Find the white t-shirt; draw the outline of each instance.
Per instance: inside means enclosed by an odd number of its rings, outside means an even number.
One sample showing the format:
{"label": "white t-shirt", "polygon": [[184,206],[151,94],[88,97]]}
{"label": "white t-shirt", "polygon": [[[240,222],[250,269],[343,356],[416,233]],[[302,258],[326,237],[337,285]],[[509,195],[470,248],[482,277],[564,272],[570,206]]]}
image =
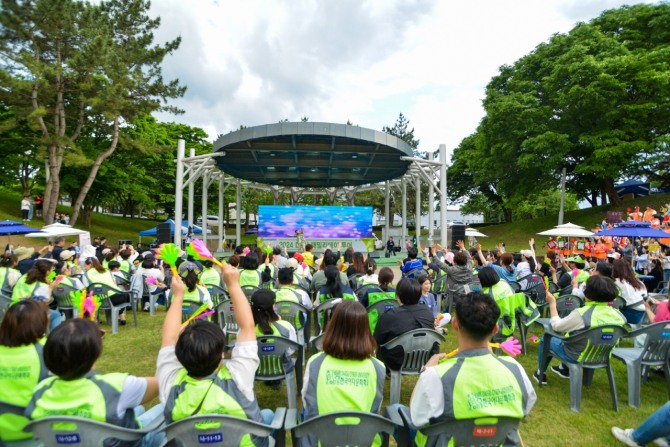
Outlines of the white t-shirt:
{"label": "white t-shirt", "polygon": [[[258,346],[256,341],[251,341],[236,344],[232,352],[231,360],[224,360],[226,366],[230,372],[234,382],[247,399],[251,400],[255,400],[254,391],[254,383],[256,371],[260,362],[258,355]],[[174,346],[169,346],[161,349],[158,354],[157,363],[157,377],[159,388],[159,395],[161,403],[166,404],[170,390],[174,384],[177,373],[182,367],[176,356]]]}
{"label": "white t-shirt", "polygon": [[[164,274],[160,269],[156,268],[147,269],[140,267],[136,273],[140,275],[143,275],[147,277],[154,277],[157,281],[162,282],[165,280]],[[149,290],[151,293],[155,292],[158,287],[155,283],[149,283],[148,286]]]}
{"label": "white t-shirt", "polygon": [[621,280],[620,278],[615,279],[615,283],[620,292],[621,296],[626,302],[626,306],[630,306],[631,304],[640,303],[631,310],[645,311],[643,300],[643,296],[647,294],[646,288],[637,289],[627,282]]}
{"label": "white t-shirt", "polygon": [[129,375],[125,379],[117,407],[117,415],[121,420],[125,414],[127,409],[133,409],[141,404],[147,388],[147,379]]}
{"label": "white t-shirt", "polygon": [[21,210],[29,210],[31,205],[30,201],[26,199],[22,199],[21,202]]}

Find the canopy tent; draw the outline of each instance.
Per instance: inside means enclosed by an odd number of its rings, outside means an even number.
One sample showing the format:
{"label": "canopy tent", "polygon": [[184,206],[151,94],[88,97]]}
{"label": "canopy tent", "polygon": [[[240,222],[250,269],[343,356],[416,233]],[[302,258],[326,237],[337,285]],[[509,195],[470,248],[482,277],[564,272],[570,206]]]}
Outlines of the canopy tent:
{"label": "canopy tent", "polygon": [[629,237],[652,238],[658,239],[663,238],[668,238],[669,234],[663,231],[652,228],[651,227],[650,223],[646,222],[632,221],[626,221],[618,224],[614,227],[610,229],[601,231],[595,234],[597,236],[612,236]]}
{"label": "canopy tent", "polygon": [[6,220],[0,222],[0,235],[4,235],[8,236],[8,240],[10,240],[9,235],[23,235],[35,232],[39,232],[39,230],[27,226],[18,221]]}
{"label": "canopy tent", "polygon": [[36,238],[37,237],[52,238],[70,236],[85,234],[90,233],[87,231],[78,229],[68,225],[58,223],[54,223],[56,224],[46,225],[40,230],[26,235],[26,237]]}
{"label": "canopy tent", "polygon": [[465,236],[468,237],[488,237],[488,236],[480,232],[475,229],[471,228],[466,228],[465,231]]}
{"label": "canopy tent", "polygon": [[620,184],[615,185],[615,189],[619,197],[623,198],[627,195],[633,194],[633,198],[638,198],[648,196],[650,193],[651,188],[649,183],[640,181],[638,180],[630,179]]}
{"label": "canopy tent", "polygon": [[588,237],[593,236],[592,232],[587,230],[580,226],[570,223],[559,225],[552,229],[541,232],[536,234],[550,236],[580,237]]}
{"label": "canopy tent", "polygon": [[[139,232],[140,237],[147,236],[154,236],[154,237],[158,235],[158,226]],[[170,232],[171,236],[174,236],[175,228],[175,221],[172,219],[167,219],[163,224],[169,224],[170,228]],[[183,219],[181,227],[181,235],[188,235],[188,221]],[[195,225],[192,226],[193,234],[202,234],[202,227]],[[211,234],[211,230],[207,229],[207,234]]]}

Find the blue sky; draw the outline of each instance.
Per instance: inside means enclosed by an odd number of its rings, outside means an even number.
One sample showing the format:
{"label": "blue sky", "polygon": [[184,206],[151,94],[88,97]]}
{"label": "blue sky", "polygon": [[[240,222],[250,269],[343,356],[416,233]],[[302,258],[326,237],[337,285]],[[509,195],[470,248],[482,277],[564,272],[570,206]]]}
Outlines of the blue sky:
{"label": "blue sky", "polygon": [[183,45],[163,62],[166,79],[179,78],[188,88],[186,95],[175,103],[187,112],[181,116],[161,115],[160,120],[181,122],[205,129],[212,140],[243,125],[252,126],[276,122],[285,118],[295,122],[305,115],[312,121],[348,122],[379,130],[385,125],[392,126],[401,111],[414,127],[422,151],[434,150],[443,142],[450,151],[474,131],[483,114],[481,105],[485,86],[503,64],[510,64],[556,33],[566,33],[579,21],[588,21],[605,10],[640,1],[599,0],[433,0],[271,0],[218,1],[198,0],[153,0],[152,13],[161,17],[162,23],[155,40],[160,43],[181,35]]}

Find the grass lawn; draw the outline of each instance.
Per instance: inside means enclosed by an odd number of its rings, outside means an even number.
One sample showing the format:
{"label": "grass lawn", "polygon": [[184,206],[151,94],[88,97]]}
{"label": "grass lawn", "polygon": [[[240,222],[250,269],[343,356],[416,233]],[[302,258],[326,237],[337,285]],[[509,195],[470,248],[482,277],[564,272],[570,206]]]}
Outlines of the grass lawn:
{"label": "grass lawn", "polygon": [[[605,370],[596,371],[592,387],[584,387],[580,414],[569,411],[569,382],[548,371],[548,385],[540,387],[531,379],[539,398],[529,417],[519,426],[525,446],[541,447],[570,446],[617,446],[609,431],[612,425],[623,427],[635,427],[668,400],[667,389],[663,378],[652,374],[650,382],[642,384],[641,407],[637,409],[627,406],[627,392],[626,371],[623,363],[613,360],[620,408],[618,413],[613,411]],[[129,326],[121,327],[118,334],[112,336],[110,327],[103,323],[102,327],[108,330],[104,345],[103,354],[96,367],[104,372],[122,371],[141,376],[154,375],[156,358],[160,345],[162,324],[166,311],[160,306],[155,317],[150,317],[148,313],[140,312],[139,325],[136,329],[129,321]],[[257,381],[256,394],[261,408],[274,408],[286,405],[286,393],[284,385],[278,392]],[[529,341],[527,354],[517,357],[530,377],[537,366],[538,345]],[[416,376],[403,376],[401,402],[407,405],[416,380]],[[441,352],[449,352],[457,346],[455,335],[450,331],[442,347]],[[388,404],[390,379],[386,381],[383,406]],[[534,326],[529,335],[541,336],[542,330]]]}

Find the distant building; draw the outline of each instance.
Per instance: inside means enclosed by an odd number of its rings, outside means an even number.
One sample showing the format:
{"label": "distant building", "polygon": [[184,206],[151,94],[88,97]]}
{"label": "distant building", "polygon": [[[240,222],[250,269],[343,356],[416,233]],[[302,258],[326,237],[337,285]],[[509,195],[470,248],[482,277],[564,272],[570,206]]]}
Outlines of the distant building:
{"label": "distant building", "polygon": [[[447,225],[454,223],[463,223],[467,225],[475,223],[483,223],[484,219],[483,214],[464,214],[458,209],[447,209]],[[434,225],[435,228],[440,228],[440,214],[438,210],[433,213]],[[375,221],[374,225],[381,226],[385,225],[385,221],[384,216],[375,215]],[[421,215],[421,226],[425,228],[429,226],[428,213]],[[402,226],[402,218],[400,214],[396,214],[394,217],[393,226]],[[408,216],[408,226],[414,226],[413,220]]]}

